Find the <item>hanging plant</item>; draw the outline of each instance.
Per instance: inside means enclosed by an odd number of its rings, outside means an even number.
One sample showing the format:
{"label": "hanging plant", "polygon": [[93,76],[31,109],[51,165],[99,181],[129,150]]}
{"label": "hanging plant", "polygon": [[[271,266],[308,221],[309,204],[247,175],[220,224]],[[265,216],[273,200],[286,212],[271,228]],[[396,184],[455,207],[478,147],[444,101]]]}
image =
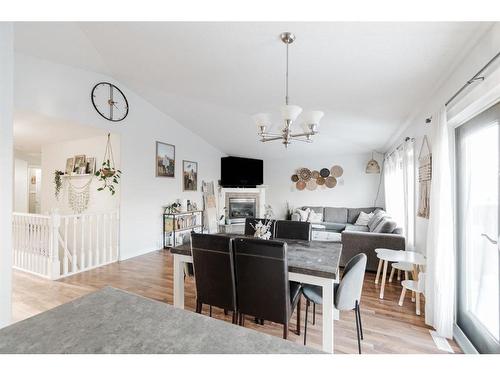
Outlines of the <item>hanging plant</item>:
{"label": "hanging plant", "polygon": [[55,194],[55,196],[57,200],[59,199],[59,195],[62,187],[62,181],[61,176],[65,175],[63,174],[65,173],[59,170],[55,170],[54,173]]}
{"label": "hanging plant", "polygon": [[121,171],[115,168],[115,164],[110,140],[110,135],[108,132],[108,136],[103,162],[100,169],[95,172],[95,176],[98,177],[98,181],[103,183],[103,186],[99,187],[96,191],[102,191],[106,189],[113,195],[117,192],[115,187],[119,184],[119,180],[121,177]]}

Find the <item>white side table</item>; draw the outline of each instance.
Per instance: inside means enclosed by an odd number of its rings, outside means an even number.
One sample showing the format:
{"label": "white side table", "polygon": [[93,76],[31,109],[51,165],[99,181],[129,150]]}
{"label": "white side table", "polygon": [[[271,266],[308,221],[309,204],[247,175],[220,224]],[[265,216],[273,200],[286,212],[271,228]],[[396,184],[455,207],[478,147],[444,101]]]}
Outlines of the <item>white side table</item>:
{"label": "white side table", "polygon": [[[382,280],[379,298],[382,299],[384,298],[385,285],[386,280],[388,263],[391,262],[400,262],[409,263],[414,265],[413,276],[415,281],[417,279],[418,267],[425,264],[425,258],[422,254],[412,251],[397,250],[389,249],[379,248],[374,250],[377,254],[377,257],[380,258],[375,281],[375,284],[378,284],[381,270],[383,269],[382,274]],[[419,296],[416,296],[418,302],[419,300]]]}

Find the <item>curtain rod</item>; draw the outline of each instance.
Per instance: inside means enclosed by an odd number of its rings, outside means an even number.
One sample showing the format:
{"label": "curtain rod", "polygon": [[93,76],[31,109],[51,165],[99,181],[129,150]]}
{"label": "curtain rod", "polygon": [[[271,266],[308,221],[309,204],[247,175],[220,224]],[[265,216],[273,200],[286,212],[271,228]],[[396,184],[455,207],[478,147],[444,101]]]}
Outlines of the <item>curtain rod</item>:
{"label": "curtain rod", "polygon": [[[477,81],[484,81],[485,77],[480,75],[496,60],[496,59],[500,57],[500,52],[498,52],[492,59],[488,61],[486,65],[485,65],[470,79],[452,96],[451,96],[445,104],[445,106],[447,106],[471,84]],[[431,123],[432,119],[432,116],[425,120],[426,125],[427,124]]]}
{"label": "curtain rod", "polygon": [[414,142],[415,140],[415,138],[406,137],[402,143],[401,143],[397,146],[388,154],[384,155],[384,159],[390,157],[396,151],[401,149],[405,144],[405,143],[410,142]]}

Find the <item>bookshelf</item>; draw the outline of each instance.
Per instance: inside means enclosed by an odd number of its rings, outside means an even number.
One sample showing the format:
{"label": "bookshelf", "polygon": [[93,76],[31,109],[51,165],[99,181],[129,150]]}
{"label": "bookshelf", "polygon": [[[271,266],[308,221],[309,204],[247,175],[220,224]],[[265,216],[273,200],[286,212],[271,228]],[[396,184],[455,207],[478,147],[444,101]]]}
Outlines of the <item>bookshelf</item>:
{"label": "bookshelf", "polygon": [[183,243],[185,237],[190,235],[190,232],[194,232],[203,233],[203,210],[194,210],[196,211],[191,211],[172,213],[163,213],[163,247],[166,248],[177,246]]}

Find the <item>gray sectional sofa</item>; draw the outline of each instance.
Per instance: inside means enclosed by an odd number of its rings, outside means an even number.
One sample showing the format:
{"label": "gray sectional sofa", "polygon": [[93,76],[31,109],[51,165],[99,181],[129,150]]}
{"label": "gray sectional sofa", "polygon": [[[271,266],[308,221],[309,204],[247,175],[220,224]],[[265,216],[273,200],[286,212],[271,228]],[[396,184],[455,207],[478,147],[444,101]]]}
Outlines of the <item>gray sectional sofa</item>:
{"label": "gray sectional sofa", "polygon": [[[343,267],[350,258],[359,253],[364,253],[368,256],[367,270],[376,271],[378,264],[378,259],[375,252],[375,248],[405,249],[405,238],[402,234],[402,228],[399,227],[382,208],[376,207],[352,208],[330,207],[309,207],[305,206],[300,209],[304,209],[308,208],[314,212],[323,214],[323,220],[320,224],[320,228],[314,228],[313,230],[336,232],[341,233],[342,248],[341,265]],[[368,213],[375,212],[375,214],[366,227],[355,224],[361,211]],[[300,221],[300,216],[297,212],[292,215],[292,220]]]}

